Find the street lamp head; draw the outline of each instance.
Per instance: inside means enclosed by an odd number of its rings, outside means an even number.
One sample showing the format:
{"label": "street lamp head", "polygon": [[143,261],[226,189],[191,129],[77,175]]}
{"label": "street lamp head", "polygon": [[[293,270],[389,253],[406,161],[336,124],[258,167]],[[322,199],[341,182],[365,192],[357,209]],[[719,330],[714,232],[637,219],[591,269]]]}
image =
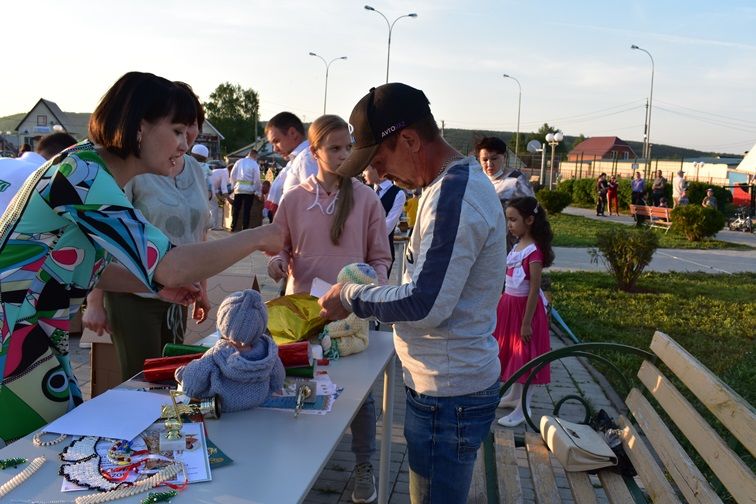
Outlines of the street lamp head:
{"label": "street lamp head", "polygon": [[349,58],[346,56],[341,56],[343,57],[339,57],[338,59],[342,60],[346,60]]}
{"label": "street lamp head", "polygon": [[634,44],[632,46],[631,44],[631,49],[638,50],[636,49],[640,49],[640,47]]}
{"label": "street lamp head", "polygon": [[564,139],[564,136],[562,132],[561,131],[557,131],[554,135],[554,137],[555,141],[560,142]]}
{"label": "street lamp head", "polygon": [[415,13],[411,13],[406,16],[410,17],[415,18],[419,16]]}
{"label": "street lamp head", "polygon": [[313,52],[309,52],[309,55],[312,56],[318,56],[317,54]]}
{"label": "street lamp head", "polygon": [[366,5],[365,4],[364,9],[371,11],[375,11],[376,10],[372,7],[368,5]]}
{"label": "street lamp head", "polygon": [[503,77],[506,78],[510,78],[510,75],[506,74],[502,74]]}
{"label": "street lamp head", "polygon": [[554,142],[555,138],[555,135],[551,132],[547,134],[545,138],[548,143],[550,143]]}

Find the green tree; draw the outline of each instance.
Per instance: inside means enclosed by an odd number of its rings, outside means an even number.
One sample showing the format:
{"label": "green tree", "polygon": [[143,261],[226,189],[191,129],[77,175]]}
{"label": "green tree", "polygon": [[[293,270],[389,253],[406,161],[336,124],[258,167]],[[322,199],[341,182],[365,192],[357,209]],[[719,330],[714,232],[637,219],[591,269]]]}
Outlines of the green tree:
{"label": "green tree", "polygon": [[[549,133],[555,133],[560,129],[552,126],[545,122],[538,130],[527,135],[527,139],[525,140],[525,144],[534,139],[539,141],[542,145],[546,145],[549,153],[551,151],[546,141],[546,135]],[[557,145],[555,152],[559,154],[568,152],[565,143],[567,143],[567,138],[565,135],[565,139]]]}
{"label": "green tree", "polygon": [[209,101],[203,104],[208,118],[219,131],[224,135],[225,139],[221,143],[222,151],[226,153],[231,152],[248,144],[255,140],[255,126],[258,120],[259,108],[259,94],[251,88],[245,89],[238,84],[233,84],[226,82],[217,86],[215,90],[211,93]]}

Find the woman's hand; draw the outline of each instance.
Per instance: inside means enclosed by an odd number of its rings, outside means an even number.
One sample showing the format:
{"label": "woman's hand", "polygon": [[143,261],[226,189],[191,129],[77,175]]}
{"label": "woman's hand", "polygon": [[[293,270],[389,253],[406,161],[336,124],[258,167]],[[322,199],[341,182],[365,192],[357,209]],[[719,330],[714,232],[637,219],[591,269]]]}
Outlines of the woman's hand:
{"label": "woman's hand", "polygon": [[200,324],[206,320],[208,316],[211,309],[211,304],[208,298],[205,290],[203,289],[200,296],[195,300],[192,316],[193,320],[195,320],[196,324]]}
{"label": "woman's hand", "polygon": [[99,336],[102,336],[103,332],[110,332],[110,328],[107,319],[107,313],[101,302],[99,303],[94,303],[88,304],[86,309],[84,311],[82,318],[82,323],[84,327],[94,332]]}
{"label": "woman's hand", "polygon": [[278,258],[273,258],[268,264],[268,275],[276,282],[287,276],[287,270],[286,265],[282,259]]}
{"label": "woman's hand", "polygon": [[195,283],[186,286],[176,287],[165,287],[157,293],[160,298],[165,301],[186,306],[193,303],[199,298],[201,291],[199,284]]}
{"label": "woman's hand", "polygon": [[261,241],[259,249],[269,255],[272,255],[280,252],[284,245],[283,238],[283,234],[281,229],[277,224],[273,223],[272,224],[264,225],[257,228],[262,235],[260,239]]}

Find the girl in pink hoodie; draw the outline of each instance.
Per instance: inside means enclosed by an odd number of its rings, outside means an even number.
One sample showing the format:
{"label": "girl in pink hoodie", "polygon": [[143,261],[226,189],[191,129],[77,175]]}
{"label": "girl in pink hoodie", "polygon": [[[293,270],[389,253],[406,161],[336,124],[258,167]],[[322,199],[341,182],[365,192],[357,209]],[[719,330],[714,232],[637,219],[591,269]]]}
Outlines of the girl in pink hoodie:
{"label": "girl in pink hoodie", "polygon": [[385,212],[376,193],[360,181],[338,175],[335,171],[347,157],[351,149],[351,140],[347,123],[336,115],[324,115],[315,120],[309,127],[308,137],[311,150],[318,163],[318,173],[285,194],[273,220],[281,227],[284,237],[284,249],[269,261],[268,270],[270,277],[276,281],[288,276],[286,294],[309,292],[313,278],[318,277],[329,283],[335,283],[339,272],[346,264],[364,261],[374,268],[381,283],[386,283],[391,257],[385,224]]}
{"label": "girl in pink hoodie", "polygon": [[[336,174],[336,170],[349,155],[352,142],[347,123],[338,116],[324,115],[315,120],[309,127],[308,137],[311,151],[318,162],[318,172],[284,195],[273,221],[281,227],[284,238],[284,249],[268,263],[268,274],[276,281],[288,275],[286,294],[309,292],[313,278],[318,277],[330,283],[336,283],[339,270],[351,263],[362,262],[370,264],[376,272],[380,283],[385,283],[391,258],[385,220],[385,212],[376,193],[360,181]],[[352,451],[355,455],[355,490],[352,496],[353,502],[371,502],[376,499],[375,480],[370,460],[375,451],[376,425],[375,405],[372,393],[368,395],[351,423],[352,439]]]}

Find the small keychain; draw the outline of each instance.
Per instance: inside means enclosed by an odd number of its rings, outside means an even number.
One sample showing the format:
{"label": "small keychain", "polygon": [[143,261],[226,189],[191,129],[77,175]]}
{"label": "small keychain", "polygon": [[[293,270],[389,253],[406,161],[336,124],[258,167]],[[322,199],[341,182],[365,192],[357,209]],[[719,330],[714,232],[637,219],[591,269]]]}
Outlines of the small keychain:
{"label": "small keychain", "polygon": [[162,502],[168,502],[177,495],[177,491],[173,490],[163,492],[151,492],[147,497],[142,500],[142,504],[156,504]]}
{"label": "small keychain", "polygon": [[19,458],[0,459],[0,469],[4,470],[11,467],[16,468],[20,465],[28,462],[26,458],[17,457]]}

